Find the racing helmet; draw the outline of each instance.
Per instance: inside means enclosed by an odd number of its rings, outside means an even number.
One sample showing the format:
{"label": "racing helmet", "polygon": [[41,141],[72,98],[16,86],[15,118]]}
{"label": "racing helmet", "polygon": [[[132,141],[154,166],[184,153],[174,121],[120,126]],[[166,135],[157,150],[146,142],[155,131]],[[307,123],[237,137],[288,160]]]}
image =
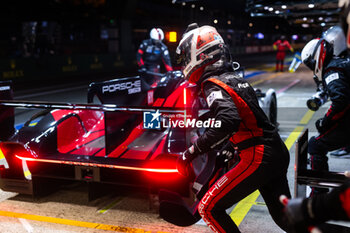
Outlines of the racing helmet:
{"label": "racing helmet", "polygon": [[322,37],[329,43],[332,45],[333,45],[333,51],[335,56],[338,56],[347,49],[346,40],[344,33],[341,27],[339,26],[333,26],[324,32]]}
{"label": "racing helmet", "polygon": [[156,40],[162,41],[164,38],[164,34],[162,30],[163,29],[157,28],[152,28],[150,32],[150,38]]}
{"label": "racing helmet", "polygon": [[301,59],[304,64],[310,69],[312,70],[319,81],[322,81],[322,76],[323,68],[326,66],[333,56],[333,46],[330,44],[324,39],[317,38],[310,41],[306,44],[301,53]]}
{"label": "racing helmet", "polygon": [[218,61],[225,54],[225,46],[224,42],[222,38],[215,28],[211,26],[204,26],[200,27],[195,23],[189,25],[182,38],[176,50],[176,60],[177,64],[181,65],[182,69],[185,79],[192,83],[197,83],[204,71],[205,67]]}

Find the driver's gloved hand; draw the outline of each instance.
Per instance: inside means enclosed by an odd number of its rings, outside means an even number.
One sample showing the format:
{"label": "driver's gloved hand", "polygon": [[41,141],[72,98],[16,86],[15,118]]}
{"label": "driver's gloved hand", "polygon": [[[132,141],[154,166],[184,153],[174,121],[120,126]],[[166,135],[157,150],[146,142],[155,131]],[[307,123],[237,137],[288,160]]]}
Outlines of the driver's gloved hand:
{"label": "driver's gloved hand", "polygon": [[184,176],[188,176],[189,174],[189,170],[192,160],[198,155],[195,151],[195,149],[193,145],[189,148],[178,157],[177,160],[176,166],[179,173]]}
{"label": "driver's gloved hand", "polygon": [[231,142],[229,142],[218,152],[217,156],[221,157],[223,161],[223,162],[227,162],[232,160],[238,161],[239,159],[238,153],[236,149]]}

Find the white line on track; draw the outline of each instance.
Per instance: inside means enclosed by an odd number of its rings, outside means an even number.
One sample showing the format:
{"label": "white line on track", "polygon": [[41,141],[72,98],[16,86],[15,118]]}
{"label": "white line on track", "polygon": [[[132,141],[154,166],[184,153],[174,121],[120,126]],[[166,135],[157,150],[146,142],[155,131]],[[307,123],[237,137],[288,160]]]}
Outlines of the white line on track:
{"label": "white line on track", "polygon": [[298,79],[297,79],[295,80],[283,88],[277,91],[276,94],[277,92],[277,97],[279,97],[285,94],[283,93],[301,81]]}
{"label": "white line on track", "polygon": [[21,223],[28,233],[33,233],[34,229],[29,223],[26,219],[20,218],[18,218]]}

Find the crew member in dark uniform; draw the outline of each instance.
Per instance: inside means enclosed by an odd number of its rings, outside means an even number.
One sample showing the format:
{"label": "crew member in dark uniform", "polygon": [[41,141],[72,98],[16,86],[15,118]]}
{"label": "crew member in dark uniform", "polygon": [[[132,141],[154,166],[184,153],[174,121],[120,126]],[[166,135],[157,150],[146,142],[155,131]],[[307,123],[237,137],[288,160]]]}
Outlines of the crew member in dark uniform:
{"label": "crew member in dark uniform", "polygon": [[[149,73],[160,73],[162,63],[167,71],[173,71],[171,61],[168,49],[166,45],[161,41],[164,39],[164,35],[163,31],[159,28],[153,28],[150,32],[150,39],[144,40],[141,44],[137,52],[137,62],[141,72],[144,72],[147,77],[147,83],[152,84],[156,76]],[[148,76],[146,71],[149,71]]]}
{"label": "crew member in dark uniform", "polygon": [[[349,139],[350,126],[350,60],[348,56],[339,57],[333,56],[333,46],[324,39],[313,39],[303,48],[301,56],[304,64],[314,72],[315,78],[323,87],[332,102],[326,114],[321,118],[317,120],[315,124],[319,134],[310,138],[309,143],[308,151],[311,157],[311,169],[316,170],[329,171],[327,152],[335,150],[350,145],[350,137]],[[318,192],[327,192],[328,189],[313,188],[312,195]]]}
{"label": "crew member in dark uniform", "polygon": [[198,210],[205,223],[215,232],[240,232],[235,224],[225,210],[258,189],[263,197],[273,219],[283,230],[287,228],[282,218],[283,212],[283,206],[279,201],[279,194],[286,192],[288,197],[290,192],[286,175],[289,162],[289,152],[278,134],[274,125],[270,123],[267,117],[259,106],[254,89],[234,72],[228,50],[222,38],[218,33],[216,29],[210,26],[204,26],[200,27],[196,24],[190,24],[176,50],[178,61],[182,65],[185,78],[191,83],[197,84],[199,91],[206,99],[211,112],[215,115],[215,121],[220,120],[222,123],[220,128],[210,128],[203,134],[178,158],[177,167],[180,173],[186,175],[191,162],[195,157],[224,145],[228,149],[239,154],[239,161],[237,165],[221,177],[211,186],[198,205]]}

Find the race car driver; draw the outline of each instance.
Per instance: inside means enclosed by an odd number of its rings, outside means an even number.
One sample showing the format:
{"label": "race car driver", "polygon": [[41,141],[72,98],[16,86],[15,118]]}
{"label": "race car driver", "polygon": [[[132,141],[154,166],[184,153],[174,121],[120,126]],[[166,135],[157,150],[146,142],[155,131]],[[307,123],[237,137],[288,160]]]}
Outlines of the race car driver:
{"label": "race car driver", "polygon": [[199,27],[195,23],[188,26],[176,50],[177,60],[183,67],[183,74],[189,82],[198,85],[198,95],[204,95],[211,112],[215,115],[215,119],[222,122],[221,128],[210,128],[203,134],[178,158],[177,165],[178,171],[186,176],[192,160],[199,155],[215,149],[222,144],[229,148],[226,143],[230,144],[231,150],[238,152],[240,160],[237,165],[221,177],[211,186],[198,205],[198,210],[205,223],[215,232],[240,232],[235,224],[225,210],[258,189],[263,197],[274,220],[282,229],[287,229],[282,217],[283,206],[279,201],[279,195],[285,192],[290,196],[288,182],[286,176],[289,160],[289,153],[273,125],[269,121],[267,117],[259,106],[255,92],[250,85],[233,71],[229,54],[222,38],[214,27],[208,26]]}
{"label": "race car driver", "polygon": [[[173,71],[171,61],[168,49],[166,45],[162,41],[164,38],[164,34],[161,28],[153,28],[150,32],[150,39],[145,40],[141,43],[136,55],[138,66],[142,72],[149,71],[155,73],[160,73],[161,64],[163,64],[167,72],[168,71]],[[154,76],[150,75],[149,74],[148,83],[152,84]]]}
{"label": "race car driver", "polygon": [[[314,72],[315,78],[323,87],[332,102],[326,114],[321,118],[317,120],[315,124],[319,134],[310,138],[309,143],[308,151],[311,157],[311,166],[313,170],[319,170],[328,171],[328,157],[326,156],[328,152],[334,150],[350,145],[350,139],[348,136],[350,129],[350,60],[347,56],[343,57],[333,57],[333,46],[323,39],[313,39],[304,46],[301,56],[303,63]],[[327,189],[314,188],[312,194],[312,195],[318,192],[327,192]]]}

